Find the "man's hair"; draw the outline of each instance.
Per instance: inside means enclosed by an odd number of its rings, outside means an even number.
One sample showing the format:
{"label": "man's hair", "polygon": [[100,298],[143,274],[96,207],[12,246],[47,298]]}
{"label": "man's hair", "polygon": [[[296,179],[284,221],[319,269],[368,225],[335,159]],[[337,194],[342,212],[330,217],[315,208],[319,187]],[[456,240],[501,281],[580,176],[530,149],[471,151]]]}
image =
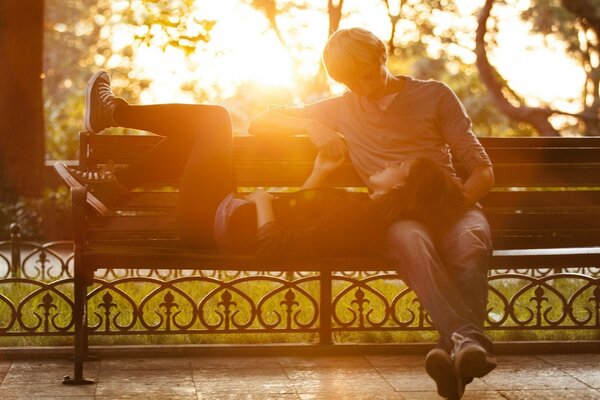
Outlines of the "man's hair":
{"label": "man's hair", "polygon": [[466,202],[466,196],[463,186],[439,165],[427,158],[419,157],[412,164],[405,182],[402,186],[393,189],[371,202],[371,209],[376,219],[383,223],[390,224],[399,219],[409,219],[419,221],[433,229],[445,223],[464,209]]}
{"label": "man's hair", "polygon": [[331,35],[326,44],[323,53],[323,61],[329,75],[336,81],[341,82],[347,81],[355,77],[358,71],[366,66],[375,65],[382,65],[386,63],[387,59],[387,51],[385,43],[369,31],[361,28],[339,29]]}

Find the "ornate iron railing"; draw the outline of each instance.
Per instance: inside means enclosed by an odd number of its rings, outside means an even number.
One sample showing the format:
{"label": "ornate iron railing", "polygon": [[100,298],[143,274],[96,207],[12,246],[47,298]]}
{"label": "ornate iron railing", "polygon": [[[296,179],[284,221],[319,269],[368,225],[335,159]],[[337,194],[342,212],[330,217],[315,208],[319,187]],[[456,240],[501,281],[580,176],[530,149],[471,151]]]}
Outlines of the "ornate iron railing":
{"label": "ornate iron railing", "polygon": [[[181,271],[150,269],[98,271],[88,292],[88,325],[90,335],[126,335],[146,333],[174,334],[219,333],[317,333],[319,326],[319,277],[313,273],[225,271]],[[20,241],[16,228],[11,241],[0,242],[0,336],[50,336],[71,335],[73,331],[73,265],[72,242],[63,241],[40,244]],[[600,268],[595,265],[560,270],[546,268],[515,270],[496,270],[490,273],[487,329],[495,331],[530,330],[600,330]],[[432,323],[413,293],[394,272],[374,271],[370,272],[337,272],[333,274],[331,308],[333,333],[368,331],[432,331]]]}

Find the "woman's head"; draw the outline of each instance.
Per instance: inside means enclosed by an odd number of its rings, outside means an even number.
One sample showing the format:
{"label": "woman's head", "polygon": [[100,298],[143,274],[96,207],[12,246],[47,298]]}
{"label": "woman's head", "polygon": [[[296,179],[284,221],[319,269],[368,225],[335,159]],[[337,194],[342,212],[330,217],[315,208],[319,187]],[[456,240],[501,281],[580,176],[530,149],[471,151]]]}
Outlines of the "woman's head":
{"label": "woman's head", "polygon": [[[466,206],[466,196],[463,186],[458,182],[440,166],[427,158],[421,157],[400,163],[397,170],[405,163],[404,174],[396,173],[402,180],[384,192],[380,192],[378,196],[374,198],[374,210],[378,217],[388,222],[404,218],[416,219],[425,222],[436,222],[446,219]],[[384,174],[390,167],[379,174]]]}
{"label": "woman's head", "polygon": [[372,33],[362,28],[353,28],[349,29],[341,29],[332,34],[325,46],[323,53],[323,61],[328,73],[333,79],[346,85],[351,90],[359,95],[370,96],[379,92],[384,88],[388,77],[388,72],[385,65],[387,61],[387,52],[386,45]]}
{"label": "woman's head", "polygon": [[416,159],[410,159],[397,163],[386,163],[385,168],[377,172],[369,177],[369,181],[373,196],[379,196],[384,194],[393,189],[398,188],[404,184],[409,176],[412,165],[415,163]]}

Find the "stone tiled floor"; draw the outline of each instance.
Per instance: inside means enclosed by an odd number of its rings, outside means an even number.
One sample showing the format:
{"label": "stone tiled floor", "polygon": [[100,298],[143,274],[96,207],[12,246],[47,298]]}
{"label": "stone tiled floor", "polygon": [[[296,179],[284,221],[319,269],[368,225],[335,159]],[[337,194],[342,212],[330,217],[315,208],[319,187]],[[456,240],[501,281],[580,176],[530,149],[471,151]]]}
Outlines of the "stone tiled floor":
{"label": "stone tiled floor", "polygon": [[[86,376],[96,380],[95,384],[84,386],[66,386],[61,384],[61,377],[72,372],[71,362],[63,360],[17,361],[0,361],[0,400],[33,399],[58,400],[167,399],[171,400],[228,399],[324,399],[436,399],[435,385],[424,372],[422,356],[324,356],[320,357],[206,357],[180,358],[110,358],[86,363]],[[565,355],[499,356],[499,367],[483,379],[477,379],[468,386],[464,399],[488,400],[503,399],[571,399],[575,400],[600,399],[600,354]]]}

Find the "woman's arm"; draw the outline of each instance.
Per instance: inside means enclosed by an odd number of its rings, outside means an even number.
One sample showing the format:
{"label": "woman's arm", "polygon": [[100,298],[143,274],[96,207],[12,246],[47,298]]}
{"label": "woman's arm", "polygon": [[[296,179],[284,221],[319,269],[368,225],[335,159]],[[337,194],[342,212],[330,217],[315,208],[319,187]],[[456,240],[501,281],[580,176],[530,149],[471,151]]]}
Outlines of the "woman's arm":
{"label": "woman's arm", "polygon": [[259,189],[254,192],[247,195],[246,199],[255,203],[257,216],[257,229],[268,223],[276,220],[274,215],[272,203],[273,196],[269,193],[261,189]]}

